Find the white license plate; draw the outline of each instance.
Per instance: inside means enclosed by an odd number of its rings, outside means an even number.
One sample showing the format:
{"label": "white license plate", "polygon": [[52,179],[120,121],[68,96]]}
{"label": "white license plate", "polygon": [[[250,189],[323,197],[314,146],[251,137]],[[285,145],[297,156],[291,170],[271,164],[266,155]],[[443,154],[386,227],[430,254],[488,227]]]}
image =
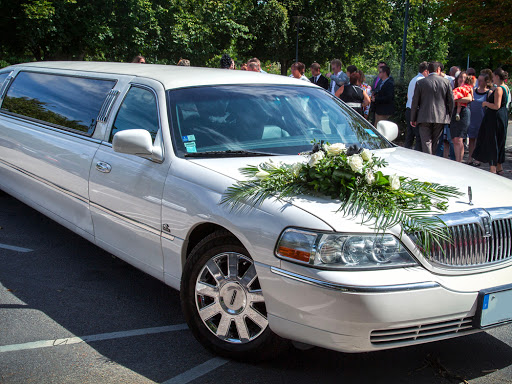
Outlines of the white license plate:
{"label": "white license plate", "polygon": [[480,319],[479,326],[483,328],[506,323],[512,321],[512,286],[509,286],[486,290],[480,292],[479,301],[479,312],[478,314]]}

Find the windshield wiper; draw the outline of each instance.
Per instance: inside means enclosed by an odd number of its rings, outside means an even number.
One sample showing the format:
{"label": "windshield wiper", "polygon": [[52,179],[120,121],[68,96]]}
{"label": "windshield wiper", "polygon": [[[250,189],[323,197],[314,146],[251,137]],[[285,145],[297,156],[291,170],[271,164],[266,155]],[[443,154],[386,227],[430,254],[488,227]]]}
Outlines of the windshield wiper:
{"label": "windshield wiper", "polygon": [[218,158],[227,157],[242,157],[265,156],[276,156],[279,154],[254,151],[236,150],[227,150],[225,151],[212,151],[198,152],[188,153],[183,156],[188,157],[214,157]]}

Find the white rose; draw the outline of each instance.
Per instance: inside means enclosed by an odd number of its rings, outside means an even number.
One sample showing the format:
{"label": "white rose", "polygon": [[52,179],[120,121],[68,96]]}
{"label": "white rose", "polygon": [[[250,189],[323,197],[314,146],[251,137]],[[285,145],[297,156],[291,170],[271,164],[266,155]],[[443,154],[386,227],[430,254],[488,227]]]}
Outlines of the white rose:
{"label": "white rose", "polygon": [[319,151],[312,154],[308,163],[310,167],[314,167],[320,160],[324,158],[324,153],[323,151]]}
{"label": "white rose", "polygon": [[261,170],[255,174],[255,177],[259,179],[259,180],[263,180],[269,176],[269,173],[263,170]]}
{"label": "white rose", "polygon": [[294,176],[296,177],[298,176],[303,164],[299,163],[296,163],[292,165],[291,170]]}
{"label": "white rose", "polygon": [[368,184],[373,184],[375,181],[375,177],[374,173],[370,170],[367,170],[365,174],[365,179]]}
{"label": "white rose", "polygon": [[325,145],[324,147],[328,155],[333,156],[341,154],[339,153],[343,153],[346,151],[346,147],[345,144],[341,143],[336,143],[329,145]]}
{"label": "white rose", "polygon": [[357,154],[350,156],[347,160],[349,165],[353,172],[356,172],[361,173],[363,166],[363,161],[362,157],[358,154]]}
{"label": "white rose", "polygon": [[389,175],[389,180],[391,187],[392,190],[396,190],[400,189],[400,181],[399,177],[395,174],[390,176]]}
{"label": "white rose", "polygon": [[361,153],[360,154],[362,158],[364,161],[368,161],[370,160],[372,156],[371,152],[367,149],[363,149]]}

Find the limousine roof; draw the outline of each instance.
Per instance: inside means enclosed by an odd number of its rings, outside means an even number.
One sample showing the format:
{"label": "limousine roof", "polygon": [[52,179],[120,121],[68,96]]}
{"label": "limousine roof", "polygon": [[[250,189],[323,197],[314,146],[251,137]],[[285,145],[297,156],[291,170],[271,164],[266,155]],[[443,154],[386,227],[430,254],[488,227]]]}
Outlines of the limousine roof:
{"label": "limousine roof", "polygon": [[48,62],[37,62],[14,65],[11,69],[22,67],[23,68],[33,70],[41,69],[48,70],[62,70],[63,72],[74,71],[97,73],[125,75],[139,76],[153,79],[162,83],[166,89],[205,85],[255,84],[270,84],[315,86],[310,83],[285,76],[267,74],[247,71],[194,67],[190,67],[167,65],[101,62],[83,61],[62,62],[55,61]]}

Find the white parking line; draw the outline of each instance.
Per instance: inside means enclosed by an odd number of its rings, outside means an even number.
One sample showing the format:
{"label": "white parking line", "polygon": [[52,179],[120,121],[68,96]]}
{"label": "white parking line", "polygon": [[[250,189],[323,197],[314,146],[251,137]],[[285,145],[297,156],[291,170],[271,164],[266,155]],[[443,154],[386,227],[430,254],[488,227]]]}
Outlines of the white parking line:
{"label": "white parking line", "polygon": [[190,382],[212,371],[229,362],[230,361],[219,357],[215,357],[205,362],[166,381],[161,384],[185,384]]}
{"label": "white parking line", "polygon": [[0,243],[0,248],[2,248],[19,252],[32,252],[33,250],[31,249],[14,246],[9,245]]}
{"label": "white parking line", "polygon": [[175,325],[149,328],[107,333],[79,337],[75,337],[51,340],[45,340],[20,344],[0,346],[0,353],[40,348],[53,347],[81,343],[129,337],[151,334],[184,330],[189,329],[185,323]]}

